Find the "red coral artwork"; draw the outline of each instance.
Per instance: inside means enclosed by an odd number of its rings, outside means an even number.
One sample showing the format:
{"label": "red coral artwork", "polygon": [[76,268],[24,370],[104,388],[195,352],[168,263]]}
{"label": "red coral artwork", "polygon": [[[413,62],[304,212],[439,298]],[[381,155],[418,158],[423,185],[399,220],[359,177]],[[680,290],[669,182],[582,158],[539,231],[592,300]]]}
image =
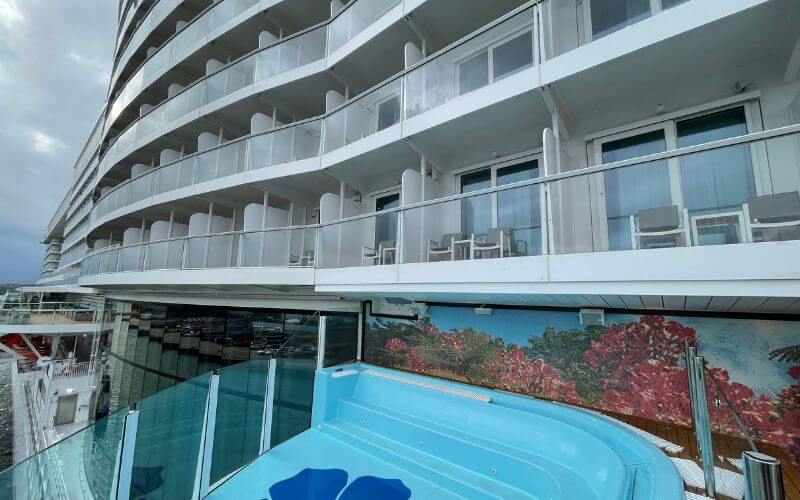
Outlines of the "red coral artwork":
{"label": "red coral artwork", "polygon": [[[507,391],[596,408],[602,410],[688,426],[692,424],[684,355],[685,342],[698,346],[697,332],[674,319],[649,314],[633,321],[605,327],[563,330],[548,329],[543,335],[531,336],[526,346],[507,344],[500,338],[469,328],[440,332],[427,318],[419,321],[370,322],[367,340],[367,361],[436,376],[440,376]],[[774,394],[757,395],[753,389],[730,378],[729,372],[721,367],[709,366],[706,388],[709,400],[709,411],[714,431],[735,436],[743,435],[727,403],[733,406],[754,439],[784,447],[796,460],[800,459],[800,367],[794,358],[779,349],[779,355],[789,361],[773,360],[784,365],[793,382]]]}

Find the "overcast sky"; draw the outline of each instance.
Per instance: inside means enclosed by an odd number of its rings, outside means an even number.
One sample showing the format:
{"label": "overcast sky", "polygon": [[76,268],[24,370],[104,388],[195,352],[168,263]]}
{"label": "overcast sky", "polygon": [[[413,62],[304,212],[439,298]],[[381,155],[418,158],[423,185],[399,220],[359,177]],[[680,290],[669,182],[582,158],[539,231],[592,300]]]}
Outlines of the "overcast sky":
{"label": "overcast sky", "polygon": [[0,282],[35,282],[39,277],[44,248],[39,242],[52,214],[60,202],[72,178],[72,167],[105,102],[116,30],[116,0],[0,0],[0,175]]}

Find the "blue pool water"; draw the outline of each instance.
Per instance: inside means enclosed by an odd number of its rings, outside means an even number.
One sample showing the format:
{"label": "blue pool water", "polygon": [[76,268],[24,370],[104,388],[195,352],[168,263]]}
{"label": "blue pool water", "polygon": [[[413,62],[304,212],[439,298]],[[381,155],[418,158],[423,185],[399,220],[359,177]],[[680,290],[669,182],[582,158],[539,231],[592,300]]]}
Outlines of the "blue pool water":
{"label": "blue pool water", "polygon": [[395,499],[420,498],[659,499],[683,499],[682,481],[671,462],[662,452],[642,438],[601,417],[552,403],[359,364],[336,369],[319,370],[316,374],[311,428],[260,457],[217,488],[209,498],[262,499]]}

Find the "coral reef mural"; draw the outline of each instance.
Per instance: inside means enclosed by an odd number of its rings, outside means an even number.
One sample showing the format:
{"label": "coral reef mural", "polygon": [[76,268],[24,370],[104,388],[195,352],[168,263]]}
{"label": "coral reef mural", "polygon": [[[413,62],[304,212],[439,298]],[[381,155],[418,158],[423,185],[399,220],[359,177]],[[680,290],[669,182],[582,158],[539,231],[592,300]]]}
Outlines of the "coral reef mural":
{"label": "coral reef mural", "polygon": [[684,356],[685,341],[695,345],[708,361],[711,377],[706,376],[710,415],[715,432],[742,436],[727,402],[734,407],[755,440],[783,447],[795,460],[800,462],[800,323],[790,321],[618,314],[607,315],[607,326],[581,326],[576,312],[508,309],[495,309],[491,316],[476,316],[469,307],[430,306],[427,316],[416,321],[368,316],[365,340],[365,361],[372,363],[469,383],[638,417],[691,426],[691,413]]}

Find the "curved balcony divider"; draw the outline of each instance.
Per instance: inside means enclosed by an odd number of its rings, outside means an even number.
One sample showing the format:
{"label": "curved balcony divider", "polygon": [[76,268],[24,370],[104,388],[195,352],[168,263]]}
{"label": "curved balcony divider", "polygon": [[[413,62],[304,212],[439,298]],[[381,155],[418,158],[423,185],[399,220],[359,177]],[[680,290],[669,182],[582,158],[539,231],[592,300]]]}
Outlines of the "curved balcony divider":
{"label": "curved balcony divider", "polygon": [[399,123],[401,118],[402,102],[402,78],[394,77],[393,79],[343,104],[330,112],[325,118],[325,153],[333,151]]}
{"label": "curved balcony divider", "polygon": [[125,83],[125,87],[117,96],[109,109],[109,114],[106,124],[107,129],[120,114],[144,88],[152,84],[155,80],[190,54],[195,45],[199,42],[207,39],[210,34],[238,16],[258,4],[260,0],[221,0],[196,17],[180,31],[175,34],[139,67],[131,78]]}
{"label": "curved balcony divider", "polygon": [[365,1],[353,0],[340,11],[330,23],[329,48],[329,55],[367,28],[394,7],[402,3],[402,0],[373,0]]}
{"label": "curved balcony divider", "polygon": [[[141,22],[135,29],[134,33],[130,36],[124,47],[120,46],[117,49],[118,57],[112,74],[111,85],[110,89],[113,88],[122,70],[127,64],[134,52],[140,49],[142,44],[150,33],[163,21],[166,16],[177,8],[182,2],[182,0],[156,0]],[[122,27],[120,33],[124,32],[130,19],[126,19],[126,23]],[[128,10],[131,16],[135,13],[136,8]]]}
{"label": "curved balcony divider", "polygon": [[96,203],[92,212],[92,220],[96,220],[114,211],[153,196],[189,186],[239,173],[316,157],[319,156],[322,120],[318,118],[284,126],[235,140],[179,159],[146,172],[131,180],[119,185],[109,192]]}
{"label": "curved balcony divider", "polygon": [[207,105],[256,83],[320,60],[325,57],[325,26],[318,26],[279,41],[242,58],[199,80],[176,95],[162,103],[130,125],[107,150],[100,167],[100,177],[114,164],[137,148],[168,130],[178,120]]}
{"label": "curved balcony divider", "polygon": [[235,231],[160,240],[125,246],[114,246],[99,250],[85,257],[81,271],[82,276],[122,272],[162,270],[177,270],[235,268],[284,267],[313,267],[317,234],[317,225]]}

